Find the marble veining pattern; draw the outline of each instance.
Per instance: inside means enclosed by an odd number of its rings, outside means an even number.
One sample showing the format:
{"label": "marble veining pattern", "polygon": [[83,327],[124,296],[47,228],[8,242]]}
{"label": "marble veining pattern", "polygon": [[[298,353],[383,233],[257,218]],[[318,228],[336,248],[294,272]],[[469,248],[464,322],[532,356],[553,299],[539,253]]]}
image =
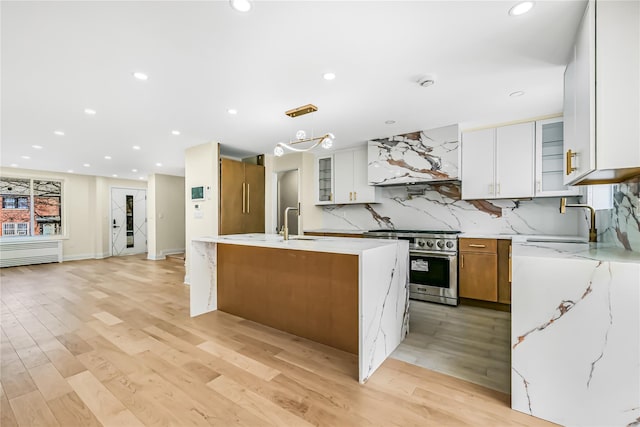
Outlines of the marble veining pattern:
{"label": "marble veining pattern", "polygon": [[439,180],[454,180],[458,178],[458,160],[459,132],[457,124],[435,129],[420,131],[369,141],[368,146],[368,180],[370,184],[381,185]]}
{"label": "marble veining pattern", "polygon": [[628,251],[640,252],[640,176],[620,184],[613,185],[613,209],[605,211],[597,211],[597,226],[599,233],[599,239],[603,241],[612,242]]}
{"label": "marble veining pattern", "polygon": [[539,199],[516,202],[509,200],[478,200],[468,201],[460,199],[460,185],[456,183],[434,183],[434,184],[405,187],[382,187],[379,195],[381,203],[372,204],[340,205],[324,206],[323,211],[323,228],[368,230],[381,228],[408,229],[459,230],[465,232],[479,232],[488,234],[577,235],[584,234],[583,227],[579,220],[580,210],[568,210],[566,214],[559,214],[559,198]]}
{"label": "marble veining pattern", "polygon": [[[569,250],[561,256],[567,246],[560,244],[536,245],[513,243],[512,327],[512,408],[564,425],[579,426],[633,426],[640,417],[640,270],[640,257],[624,258],[620,261],[612,260],[608,249],[589,249],[589,245],[578,245],[582,250]],[[620,248],[615,249],[617,254],[627,252]],[[581,256],[586,251],[591,257]]]}

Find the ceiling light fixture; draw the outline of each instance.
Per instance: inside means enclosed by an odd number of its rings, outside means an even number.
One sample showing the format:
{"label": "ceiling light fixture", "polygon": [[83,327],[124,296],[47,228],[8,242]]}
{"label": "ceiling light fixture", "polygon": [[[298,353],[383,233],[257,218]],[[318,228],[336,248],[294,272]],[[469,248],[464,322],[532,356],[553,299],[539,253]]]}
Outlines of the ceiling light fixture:
{"label": "ceiling light fixture", "polygon": [[435,84],[435,77],[430,75],[426,75],[421,77],[420,77],[417,82],[422,87],[427,87],[431,86]]}
{"label": "ceiling light fixture", "polygon": [[241,12],[248,12],[252,7],[252,5],[250,1],[246,0],[230,0],[229,2],[231,7],[235,10]]}
{"label": "ceiling light fixture", "polygon": [[32,145],[32,148],[39,150],[43,148],[42,146],[38,145]]}
{"label": "ceiling light fixture", "polygon": [[[305,130],[298,130],[296,133],[296,139],[288,143],[280,142],[277,143],[274,149],[274,155],[278,157],[284,155],[285,149],[296,152],[306,152],[311,150],[320,145],[325,149],[329,149],[332,147],[335,136],[331,133],[327,133],[319,137],[313,137],[307,138]],[[293,118],[310,113],[316,112],[318,109],[314,104],[309,104],[285,112],[286,115]],[[299,148],[292,146],[300,143],[310,143],[312,144],[305,148]]]}
{"label": "ceiling light fixture", "polygon": [[384,123],[389,125],[394,124],[397,122],[394,120],[386,120]]}
{"label": "ceiling light fixture", "polygon": [[116,178],[119,176],[116,174],[112,174],[112,177]]}
{"label": "ceiling light fixture", "polygon": [[509,94],[510,97],[519,97],[524,95],[526,93],[523,91],[516,91]]}
{"label": "ceiling light fixture", "polygon": [[227,109],[228,114],[233,115],[235,115],[239,112],[235,109]]}
{"label": "ceiling light fixture", "polygon": [[60,130],[57,130],[53,132],[55,135],[61,136],[64,136],[65,134],[64,132]]}
{"label": "ceiling light fixture", "polygon": [[531,1],[525,1],[517,4],[510,9],[508,13],[512,16],[518,16],[526,13],[530,11],[534,5],[535,4]]}
{"label": "ceiling light fixture", "polygon": [[144,178],[145,177],[141,176],[140,175],[139,180],[144,180]]}
{"label": "ceiling light fixture", "polygon": [[139,172],[137,171],[139,170],[135,169],[130,170],[134,173]]}
{"label": "ceiling light fixture", "polygon": [[21,158],[26,160],[30,159],[30,156],[24,155],[22,155]]}
{"label": "ceiling light fixture", "polygon": [[148,79],[148,75],[145,74],[141,72],[134,72],[133,75],[136,79],[143,81],[149,80]]}
{"label": "ceiling light fixture", "polygon": [[89,163],[85,163],[84,162],[83,167],[86,167],[87,168],[91,166]]}
{"label": "ceiling light fixture", "polygon": [[328,73],[323,74],[323,78],[326,80],[330,81],[335,79],[336,77],[335,73],[331,72],[326,72]]}
{"label": "ceiling light fixture", "polygon": [[18,164],[14,163],[13,162],[10,166],[14,168],[17,168],[18,166]]}
{"label": "ceiling light fixture", "polygon": [[177,136],[181,134],[181,132],[177,130],[173,130],[171,131],[172,135],[173,135]]}
{"label": "ceiling light fixture", "polygon": [[88,108],[85,108],[84,111],[85,114],[88,115],[96,115],[96,111],[92,109]]}
{"label": "ceiling light fixture", "polygon": [[136,145],[132,146],[132,149],[135,150],[140,150],[141,148],[140,146]]}
{"label": "ceiling light fixture", "polygon": [[74,173],[74,170],[73,169],[69,169],[68,168],[67,173]]}
{"label": "ceiling light fixture", "polygon": [[105,158],[103,159],[110,160],[113,158],[111,156],[107,155],[103,157]]}
{"label": "ceiling light fixture", "polygon": [[158,162],[159,163],[156,163],[157,168],[158,167],[162,167],[163,166],[162,163]]}

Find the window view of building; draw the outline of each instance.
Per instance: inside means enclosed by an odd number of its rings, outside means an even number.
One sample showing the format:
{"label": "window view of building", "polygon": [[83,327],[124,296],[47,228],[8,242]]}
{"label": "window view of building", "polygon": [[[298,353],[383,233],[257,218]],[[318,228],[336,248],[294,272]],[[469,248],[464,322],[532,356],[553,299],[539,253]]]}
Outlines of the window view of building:
{"label": "window view of building", "polygon": [[62,181],[28,179],[1,177],[0,182],[0,198],[2,202],[2,208],[0,212],[1,236],[9,236],[62,235],[62,208],[61,204],[62,188]]}

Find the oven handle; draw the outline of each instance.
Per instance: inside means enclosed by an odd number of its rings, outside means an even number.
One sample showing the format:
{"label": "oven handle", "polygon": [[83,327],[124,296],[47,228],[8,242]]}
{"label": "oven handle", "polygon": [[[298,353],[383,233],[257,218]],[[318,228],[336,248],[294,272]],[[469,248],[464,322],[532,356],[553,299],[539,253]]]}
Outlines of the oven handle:
{"label": "oven handle", "polygon": [[442,258],[453,259],[457,257],[457,254],[453,253],[440,253],[436,252],[420,251],[411,250],[409,253],[410,256],[414,255],[421,256],[427,256],[437,258]]}

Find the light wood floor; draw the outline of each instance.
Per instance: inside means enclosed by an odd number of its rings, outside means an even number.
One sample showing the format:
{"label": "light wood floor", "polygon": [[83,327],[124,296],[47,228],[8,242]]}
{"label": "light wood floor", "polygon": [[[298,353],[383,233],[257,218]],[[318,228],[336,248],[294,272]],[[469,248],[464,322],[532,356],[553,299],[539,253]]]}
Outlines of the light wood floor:
{"label": "light wood floor", "polygon": [[460,305],[456,307],[410,300],[410,332],[391,357],[466,380],[506,393],[510,393],[510,313],[483,308]]}
{"label": "light wood floor", "polygon": [[261,326],[218,311],[191,319],[188,314],[188,288],[182,285],[184,268],[179,261],[148,261],[136,256],[1,269],[1,426],[89,426],[100,425],[127,426],[243,425],[326,426],[395,425],[470,425],[475,426],[550,425],[542,421],[509,409],[508,395],[390,358],[365,385],[357,384],[355,356]]}

